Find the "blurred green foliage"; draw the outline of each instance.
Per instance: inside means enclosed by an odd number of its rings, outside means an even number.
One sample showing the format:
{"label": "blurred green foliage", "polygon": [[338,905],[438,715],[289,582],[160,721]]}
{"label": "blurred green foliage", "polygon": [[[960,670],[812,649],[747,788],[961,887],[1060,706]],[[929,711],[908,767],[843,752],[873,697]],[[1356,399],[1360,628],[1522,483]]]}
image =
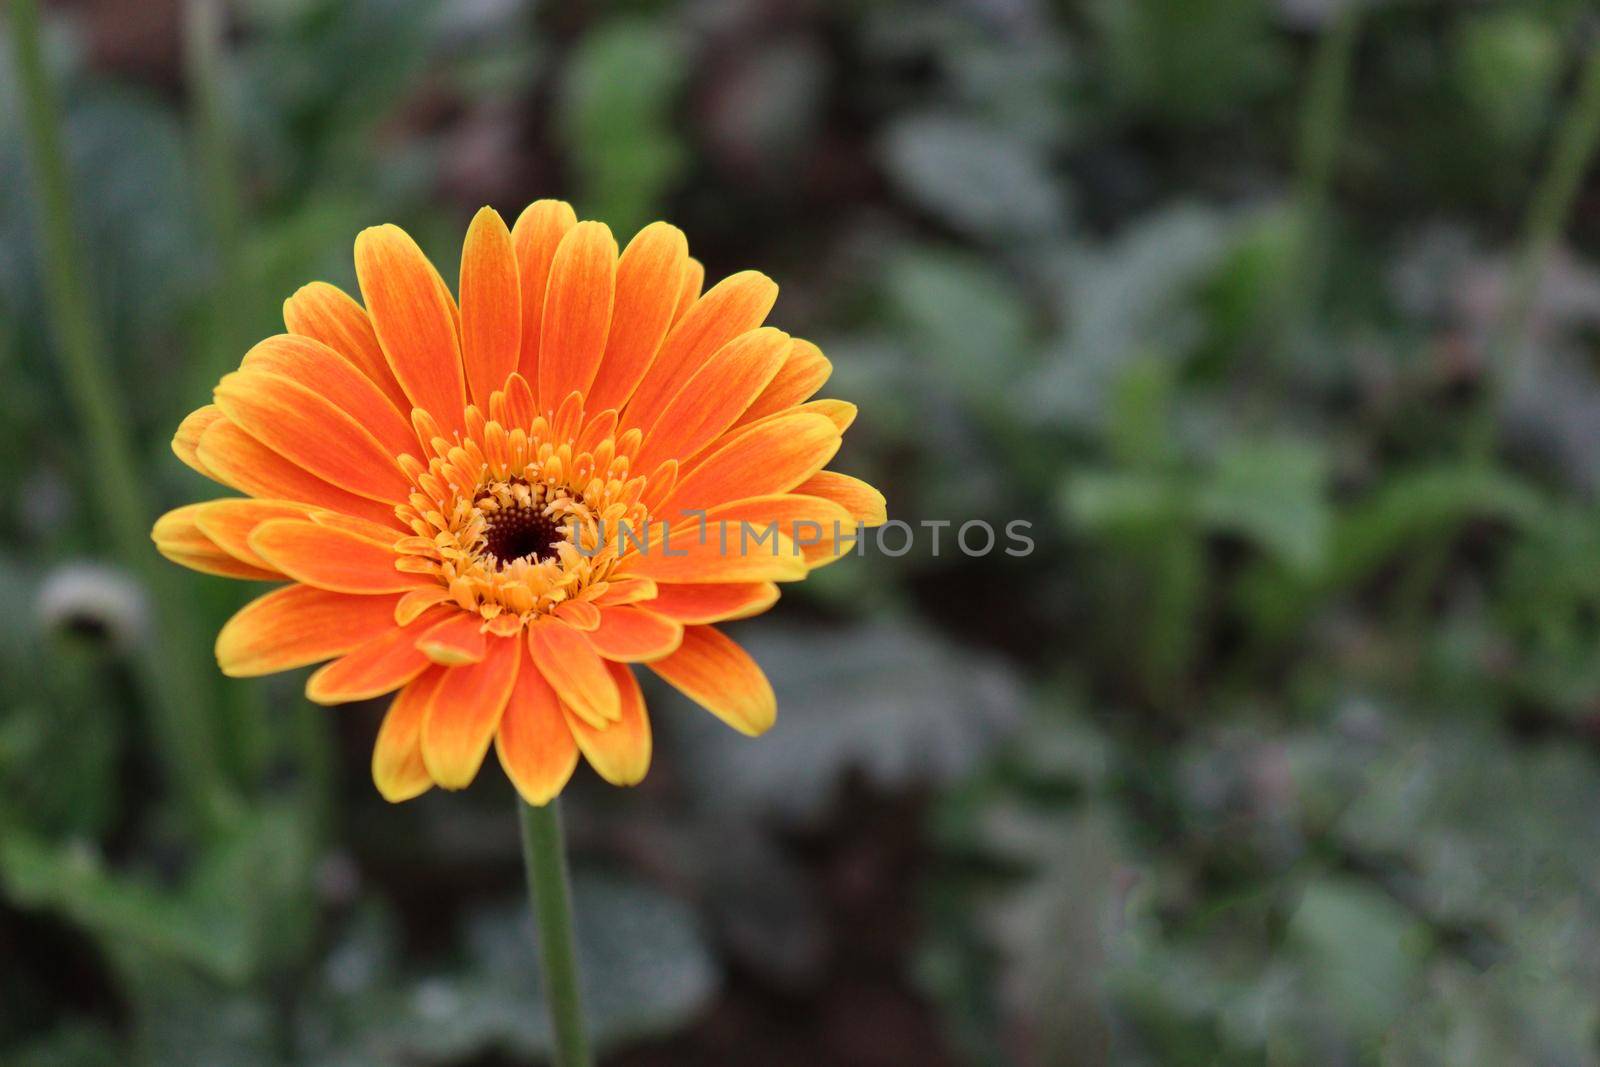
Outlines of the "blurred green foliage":
{"label": "blurred green foliage", "polygon": [[[250,0],[232,5],[215,69],[184,69],[177,5],[156,4],[135,34],[112,5],[77,5],[50,24],[82,242],[150,495],[171,506],[210,491],[167,453],[168,434],[308,279],[351,285],[350,240],[363,225],[406,225],[450,278],[470,212],[560,194],[627,237],[657,216],[682,225],[712,278],[754,266],[784,285],[774,322],[820,343],[861,416],[838,465],[884,488],[897,519],[1032,523],[1032,555],[967,557],[952,546],[842,561],[739,630],[780,692],[779,726],[755,744],[655,690],[656,768],[638,792],[610,792],[581,770],[571,793],[580,943],[597,1042],[618,1063],[1600,1064],[1600,518],[1598,185],[1588,168],[1523,322],[1512,297],[1525,217],[1560,130],[1576,122],[1574,89],[1600,43],[1582,2],[1343,6],[1330,0],[979,3],[519,5],[461,0]],[[470,792],[386,807],[365,779],[377,708],[309,709],[293,680],[205,682],[242,810],[203,833],[179,817],[128,662],[157,655],[136,585],[86,562],[109,551],[43,316],[36,224],[8,50],[1,72],[0,266],[0,709],[0,1062],[30,1067],[118,1064],[504,1064],[534,1062],[547,1047],[508,790],[492,768]],[[199,634],[213,632],[249,592],[197,576],[182,586]]]}

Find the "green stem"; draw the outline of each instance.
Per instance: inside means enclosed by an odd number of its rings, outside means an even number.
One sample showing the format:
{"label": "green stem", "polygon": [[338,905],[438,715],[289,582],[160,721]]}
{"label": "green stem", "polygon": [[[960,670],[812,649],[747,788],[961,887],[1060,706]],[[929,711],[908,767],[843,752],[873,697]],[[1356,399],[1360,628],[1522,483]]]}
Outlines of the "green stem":
{"label": "green stem", "polygon": [[1324,231],[1334,163],[1344,127],[1352,69],[1360,27],[1360,4],[1347,4],[1317,43],[1301,118],[1296,158],[1296,181],[1287,268],[1283,273],[1280,313],[1278,323],[1280,348],[1291,343],[1301,330],[1320,286],[1319,239]]}
{"label": "green stem", "polygon": [[1575,96],[1558,129],[1549,162],[1531,196],[1524,223],[1522,240],[1505,301],[1485,353],[1483,396],[1468,431],[1467,452],[1469,460],[1484,464],[1492,457],[1497,435],[1499,404],[1507,377],[1523,353],[1540,280],[1572,209],[1584,175],[1600,142],[1600,45],[1589,54]]}
{"label": "green stem", "polygon": [[185,10],[185,76],[192,109],[192,125],[195,133],[197,165],[200,169],[211,230],[225,267],[231,265],[236,258],[239,210],[231,112],[228,102],[225,42],[225,12],[220,0],[189,0]]}
{"label": "green stem", "polygon": [[[1501,403],[1506,380],[1524,351],[1540,279],[1572,208],[1584,174],[1600,144],[1600,46],[1588,56],[1575,96],[1559,127],[1549,161],[1532,194],[1525,218],[1522,240],[1504,304],[1485,349],[1481,393],[1466,428],[1462,454],[1468,466],[1487,468],[1495,458]],[[1442,531],[1399,587],[1401,626],[1419,634],[1427,613],[1428,599],[1444,573],[1458,531],[1454,528]]]}
{"label": "green stem", "polygon": [[1343,133],[1353,63],[1360,22],[1359,4],[1349,4],[1341,11],[1319,41],[1313,57],[1311,76],[1301,123],[1297,160],[1299,206],[1302,213],[1313,218],[1320,214],[1326,199],[1336,152]]}
{"label": "green stem", "polygon": [[234,111],[229,98],[224,5],[217,0],[189,0],[185,9],[185,78],[190,101],[195,161],[216,258],[214,284],[209,316],[204,323],[206,350],[195,371],[205,389],[235,364],[242,339],[237,333],[237,309],[244,305],[239,282],[241,200],[238,176]]}
{"label": "green stem", "polygon": [[43,59],[38,0],[11,0],[11,31],[41,238],[47,311],[54,347],[93,470],[85,472],[84,484],[95,486],[92,496],[123,566],[142,577],[151,594],[160,641],[136,659],[139,682],[156,716],[169,776],[191,816],[200,825],[217,827],[235,810],[221,770],[206,685],[197,671],[184,617],[175,609],[186,599],[169,588],[174,584],[150,546],[148,535],[153,512],[143,497],[131,433],[123,417],[73,225],[71,195],[62,138],[61,109]]}
{"label": "green stem", "polygon": [[[237,109],[232,95],[226,34],[227,8],[223,0],[186,0],[183,29],[184,82],[187,92],[192,153],[214,257],[209,293],[193,334],[191,370],[184,380],[184,395],[206,395],[218,379],[238,364],[238,354],[249,346],[245,310],[252,306],[241,281],[240,252],[244,200],[240,193],[237,161]],[[325,714],[282,736],[278,717],[269,714],[264,688],[259,683],[228,686],[219,713],[234,773],[242,782],[262,781],[281,746],[293,748],[301,768],[306,771],[304,798],[321,810],[328,806],[313,768],[326,763],[328,719]]]}
{"label": "green stem", "polygon": [[553,1026],[556,1067],[588,1067],[592,1062],[582,1017],[568,875],[558,799],[538,808],[519,800],[524,857],[532,904],[538,932],[545,997]]}

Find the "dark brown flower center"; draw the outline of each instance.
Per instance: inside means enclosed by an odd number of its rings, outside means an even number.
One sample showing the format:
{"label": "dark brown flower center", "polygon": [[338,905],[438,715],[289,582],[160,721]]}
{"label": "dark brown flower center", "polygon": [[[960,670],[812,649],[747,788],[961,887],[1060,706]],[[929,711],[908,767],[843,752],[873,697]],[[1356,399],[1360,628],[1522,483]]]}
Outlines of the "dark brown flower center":
{"label": "dark brown flower center", "polygon": [[487,552],[495,556],[502,565],[523,558],[538,562],[557,558],[556,546],[567,539],[561,526],[552,518],[544,514],[542,508],[534,506],[515,506],[486,513],[484,533]]}

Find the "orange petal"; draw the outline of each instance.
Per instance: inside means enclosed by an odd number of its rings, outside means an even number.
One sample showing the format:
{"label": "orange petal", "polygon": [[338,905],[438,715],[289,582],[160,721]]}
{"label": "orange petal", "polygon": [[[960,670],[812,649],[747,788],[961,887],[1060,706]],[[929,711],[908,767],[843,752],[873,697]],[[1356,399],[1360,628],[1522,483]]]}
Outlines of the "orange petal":
{"label": "orange petal", "polygon": [[448,669],[429,700],[422,731],[422,752],[428,773],[437,784],[448,789],[460,789],[470,784],[482,763],[512,691],[523,654],[521,640],[497,637],[489,641],[484,659],[480,663]]}
{"label": "orange petal", "polygon": [[200,528],[197,521],[201,505],[187,505],[166,513],[153,525],[152,538],[159,552],[169,560],[202,573],[241,579],[279,581],[284,576],[261,561],[243,560],[219,545]]}
{"label": "orange petal", "polygon": [[775,722],[776,704],[772,688],[761,669],[743,649],[719,631],[709,626],[688,626],[679,650],[667,658],[648,664],[651,669],[670,684],[741,733],[756,736],[766,731]]}
{"label": "orange petal", "polygon": [[753,543],[774,529],[791,541],[811,566],[839,559],[855,547],[855,522],[842,506],[823,498],[791,494],[773,494],[728,503],[707,510],[705,525],[720,537],[725,529],[729,544]]}
{"label": "orange petal", "polygon": [[313,282],[301,288],[286,301],[283,310],[286,327],[291,333],[315,339],[347,358],[387,396],[398,412],[407,413],[413,405],[390,369],[367,313],[356,301],[339,288],[324,282]]}
{"label": "orange petal", "polygon": [[451,599],[451,594],[444,585],[429,585],[407,591],[396,604],[394,618],[397,625],[407,625],[430,607]]}
{"label": "orange petal", "polygon": [[828,418],[836,427],[841,435],[854,423],[858,410],[856,404],[836,399],[819,399],[805,402],[745,423],[738,424],[722,438],[712,444],[712,449],[717,448],[738,435],[776,419],[791,417],[800,414],[815,414]]}
{"label": "orange petal", "polygon": [[433,577],[402,572],[396,569],[397,554],[391,544],[373,540],[341,528],[296,519],[279,519],[260,524],[249,537],[249,547],[272,566],[300,582],[330,591],[361,594],[400,592],[434,581]]}
{"label": "orange petal", "polygon": [[661,512],[662,507],[671,496],[676,487],[679,470],[678,459],[669,459],[661,463],[647,478],[647,483],[640,495],[640,500],[651,513]]}
{"label": "orange petal", "polygon": [[642,608],[629,606],[607,606],[599,609],[600,626],[588,635],[589,642],[604,659],[619,662],[645,662],[669,655],[680,645],[683,627],[678,622]]}
{"label": "orange petal", "polygon": [[483,620],[478,614],[471,612],[456,612],[449,618],[435,626],[419,639],[418,648],[429,660],[447,666],[461,666],[482,661],[486,653],[487,639],[483,631]]}
{"label": "orange petal", "polygon": [[283,576],[273,571],[254,567],[241,562],[219,548],[204,550],[187,550],[158,545],[158,549],[165,558],[174,563],[200,573],[242,580],[263,581],[281,581]]}
{"label": "orange petal", "polygon": [[202,435],[197,455],[216,479],[254,497],[302,502],[362,517],[393,527],[400,526],[392,506],[355,495],[328,483],[283,457],[226,419],[220,418],[211,424]]}
{"label": "orange petal", "polygon": [[523,626],[523,621],[519,616],[506,613],[502,613],[485,622],[483,628],[486,635],[505,637],[518,636]]}
{"label": "orange petal", "polygon": [[509,378],[505,387],[506,405],[508,426],[516,428],[528,428],[537,414],[537,406],[529,381],[519,372]]}
{"label": "orange petal", "polygon": [[355,596],[329,592],[293,584],[266,594],[246,605],[223,626],[216,639],[216,655],[222,672],[233,677],[251,677],[290,669],[345,654],[369,640],[394,629],[393,612],[398,596]]}
{"label": "orange petal", "polygon": [[261,523],[279,519],[292,518],[305,519],[313,510],[310,506],[291,502],[240,498],[214,500],[196,506],[195,519],[200,529],[217,545],[243,562],[262,568],[277,569],[248,546],[248,538]]}
{"label": "orange petal", "polygon": [[428,701],[445,673],[445,668],[431,667],[403,688],[391,704],[379,729],[372,756],[372,777],[379,792],[388,801],[396,803],[411,799],[427,791],[434,783],[423,760],[421,738]]}
{"label": "orange petal", "polygon": [[557,605],[554,612],[555,615],[581,631],[592,631],[600,625],[600,616],[596,606],[584,600],[568,600]]}
{"label": "orange petal", "polygon": [[886,501],[882,493],[861,479],[831,471],[821,470],[794,488],[795,493],[820,497],[837,503],[850,513],[853,520],[869,527],[881,525],[887,521]]}
{"label": "orange petal", "polygon": [[173,452],[188,466],[205,476],[215,478],[198,456],[198,447],[201,436],[211,424],[224,417],[220,409],[213,404],[208,404],[189,414],[180,424],[171,442]]}
{"label": "orange petal", "polygon": [[448,285],[441,274],[433,263],[425,258],[428,271],[441,300],[449,312],[451,325],[455,333],[458,352],[460,349],[460,309]]}
{"label": "orange petal", "polygon": [[466,375],[473,402],[487,412],[491,393],[503,387],[509,375],[517,369],[522,335],[521,288],[511,234],[499,214],[487,206],[479,210],[469,227],[463,247],[460,275],[462,347]]}
{"label": "orange petal", "polygon": [[432,414],[446,431],[462,429],[466,392],[458,335],[449,296],[423,252],[405,232],[392,224],[365,229],[357,238],[355,246],[356,270],[363,298],[388,365],[412,404]]}
{"label": "orange petal", "polygon": [[744,425],[804,402],[816,393],[831,375],[832,364],[814,343],[796,337],[787,358],[774,378],[735,423],[735,426]]}
{"label": "orange petal", "polygon": [[660,505],[659,514],[677,514],[687,509],[702,509],[733,500],[788,491],[822,468],[838,450],[842,439],[835,425],[823,416],[803,412],[766,419],[735,434],[685,473],[681,473],[672,494]]}
{"label": "orange petal", "polygon": [[517,370],[531,383],[537,382],[541,335],[547,288],[555,253],[564,236],[578,222],[573,209],[566,202],[546,199],[534,202],[523,211],[514,225],[512,235],[521,289],[522,339]]}
{"label": "orange petal", "polygon": [[744,618],[764,612],[779,599],[779,587],[772,582],[754,583],[684,584],[662,584],[656,597],[645,605],[651,611],[687,624],[703,624]]}
{"label": "orange petal", "polygon": [[615,304],[601,367],[588,391],[588,407],[597,411],[621,407],[630,397],[655,358],[671,324],[681,293],[687,260],[687,242],[681,230],[664,222],[653,223],[640,230],[623,252],[617,267]]}
{"label": "orange petal", "polygon": [[561,792],[575,768],[578,749],[556,694],[524,650],[518,675],[495,738],[496,750],[506,774],[526,802],[536,806],[543,805]]}
{"label": "orange petal", "polygon": [[565,709],[567,725],[578,746],[595,771],[609,783],[619,786],[634,786],[644,778],[649,769],[653,744],[650,725],[642,694],[630,668],[619,663],[607,663],[606,667],[620,695],[620,717],[599,730],[569,709]]}
{"label": "orange petal", "polygon": [[705,276],[704,265],[698,260],[690,256],[686,261],[679,289],[679,295],[672,319],[673,326],[681,321],[702,295]]}
{"label": "orange petal", "polygon": [[315,671],[307,681],[306,696],[314,703],[330,705],[377,697],[399,688],[418,676],[429,667],[430,661],[417,648],[419,635],[424,635],[434,628],[454,621],[449,617],[462,614],[437,608],[407,626],[399,628],[392,623],[393,598],[386,598],[389,615],[388,629]]}
{"label": "orange petal", "polygon": [[797,412],[812,412],[823,415],[831,420],[842,435],[855,421],[858,409],[854,403],[834,399],[812,400],[790,410]]}
{"label": "orange petal", "polygon": [[617,267],[617,246],[608,226],[587,220],[572,227],[561,240],[551,266],[542,323],[536,393],[542,409],[551,409],[573,392],[586,393],[600,365],[611,323]]}
{"label": "orange petal", "polygon": [[614,436],[618,419],[618,414],[614,407],[591,414],[586,420],[574,448],[575,453],[592,452],[604,441]]}
{"label": "orange petal", "polygon": [[755,270],[729,276],[699,299],[669,333],[658,354],[624,412],[624,424],[643,428],[652,426],[691,376],[728,341],[759,326],[777,299],[777,285]]}
{"label": "orange petal", "polygon": [[533,661],[567,707],[580,717],[600,728],[620,717],[618,690],[604,663],[584,634],[562,621],[545,617],[528,627],[528,646]]}
{"label": "orange petal", "polygon": [[152,525],[151,538],[159,548],[190,552],[224,551],[198,526],[197,518],[201,505],[197,503],[180,506],[165,513]]}
{"label": "orange petal", "polygon": [[217,402],[229,419],[272,450],[328,482],[350,492],[379,501],[405,501],[411,484],[389,451],[371,433],[324,396],[281,375],[257,371],[243,371],[225,375],[213,392]]}
{"label": "orange petal", "polygon": [[556,407],[551,418],[551,432],[556,440],[567,441],[573,438],[582,422],[583,410],[583,394],[575,390],[566,395],[562,402]]}
{"label": "orange petal", "polygon": [[613,578],[608,581],[605,591],[595,600],[596,605],[617,605],[635,603],[651,599],[657,595],[657,587],[655,582],[649,579],[627,578]]}
{"label": "orange petal", "polygon": [[786,359],[792,343],[788,334],[768,326],[741,335],[726,344],[693,374],[646,433],[644,443],[634,462],[637,469],[650,470],[666,458],[690,458],[726,431],[750,405],[772,379]]}
{"label": "orange petal", "polygon": [[399,541],[410,535],[399,535],[393,525],[385,525],[360,517],[326,509],[313,509],[308,516],[311,521],[320,525],[336,528],[372,540],[378,541],[385,545],[395,545]]}
{"label": "orange petal", "polygon": [[806,561],[789,537],[775,529],[759,528],[750,531],[738,526],[707,525],[697,518],[672,524],[652,523],[647,531],[607,533],[625,553],[615,572],[621,576],[649,578],[658,582],[730,582],[791,581],[806,577]]}
{"label": "orange petal", "polygon": [[325,398],[372,434],[391,456],[416,450],[416,440],[409,417],[410,407],[398,409],[377,385],[350,361],[328,346],[314,339],[286,334],[268,338],[258,343],[243,358],[240,369],[259,370],[285,377]]}

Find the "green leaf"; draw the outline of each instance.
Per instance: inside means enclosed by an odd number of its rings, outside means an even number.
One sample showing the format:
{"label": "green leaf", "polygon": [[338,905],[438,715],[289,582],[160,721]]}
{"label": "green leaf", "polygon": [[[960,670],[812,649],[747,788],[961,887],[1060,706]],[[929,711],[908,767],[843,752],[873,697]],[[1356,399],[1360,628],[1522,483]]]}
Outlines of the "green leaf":
{"label": "green leaf", "polygon": [[914,248],[893,256],[885,267],[885,283],[890,312],[921,361],[950,388],[969,391],[973,397],[1008,401],[1013,394],[1010,373],[1021,366],[1031,352],[1029,312],[1008,283],[981,260],[956,253]]}
{"label": "green leaf", "polygon": [[1499,9],[1470,14],[1456,24],[1453,42],[1451,80],[1478,120],[1479,136],[1488,135],[1512,150],[1525,149],[1542,131],[1562,68],[1562,48],[1557,30],[1550,20],[1531,10]]}
{"label": "green leaf", "polygon": [[1600,691],[1600,658],[1593,653],[1600,644],[1600,570],[1594,563],[1600,556],[1600,518],[1590,506],[1557,506],[1514,546],[1504,572],[1496,614],[1518,649],[1516,669],[1510,681],[1520,696],[1578,721],[1593,714],[1595,694]]}
{"label": "green leaf", "polygon": [[1219,455],[1197,491],[1196,512],[1209,529],[1230,531],[1250,539],[1297,571],[1310,573],[1321,567],[1325,558],[1332,518],[1326,495],[1327,462],[1322,450],[1310,444],[1296,441],[1242,440],[1229,443]]}
{"label": "green leaf", "polygon": [[111,1031],[102,1024],[86,1021],[72,1021],[59,1025],[48,1034],[22,1046],[0,1050],[0,1059],[10,1067],[123,1067],[127,1060],[121,1043]]}
{"label": "green leaf", "polygon": [[152,884],[106,871],[99,856],[86,845],[53,846],[10,829],[0,844],[0,884],[9,900],[22,908],[54,910],[109,943],[127,942],[163,956],[180,959],[224,979],[239,980],[249,971],[248,945],[239,926],[213,901],[192,900]]}
{"label": "green leaf", "polygon": [[1026,237],[1031,240],[1045,240],[1062,227],[1066,215],[1064,193],[1055,181],[1040,150],[1023,137],[995,124],[942,111],[904,117],[891,126],[885,138],[883,152],[888,173],[906,195],[953,227],[980,238]]}
{"label": "green leaf", "polygon": [[[472,914],[465,931],[466,959],[462,968],[432,975],[399,987],[360,983],[346,988],[339,1023],[354,1030],[329,1049],[328,1060],[339,1063],[454,1063],[498,1050],[523,1058],[548,1055],[552,1040],[542,999],[536,932],[524,900]],[[594,1044],[602,1049],[673,1030],[704,1007],[716,989],[718,974],[691,911],[677,900],[640,884],[582,875],[574,880],[573,897],[585,1017]]]}
{"label": "green leaf", "polygon": [[1380,1047],[1383,1067],[1502,1067],[1507,1064],[1527,1061],[1532,1050],[1538,1049],[1537,1063],[1581,1063],[1593,1058],[1583,1043],[1561,1048],[1541,1039],[1520,1014],[1514,993],[1508,987],[1516,982],[1500,968],[1485,974],[1460,963],[1443,962],[1430,973],[1428,995],[1385,1033]]}
{"label": "green leaf", "polygon": [[649,220],[687,163],[686,152],[671,124],[672,109],[688,73],[688,57],[680,36],[659,22],[639,17],[611,21],[586,35],[568,61],[560,102],[560,131],[578,170],[585,216],[604,219],[623,239]]}
{"label": "green leaf", "polygon": [[140,1067],[166,1067],[173,1064],[226,1064],[230,1067],[281,1067],[283,1036],[277,1005],[258,989],[241,988],[230,981],[220,981],[167,954],[148,951],[132,941],[120,941],[106,948],[132,1016],[132,1041]]}
{"label": "green leaf", "polygon": [[1485,467],[1443,465],[1393,472],[1372,494],[1344,514],[1334,531],[1330,580],[1341,585],[1362,579],[1402,549],[1418,541],[1458,528],[1469,519],[1491,519],[1522,527],[1536,521],[1545,505],[1535,488],[1509,473]]}
{"label": "green leaf", "polygon": [[240,982],[266,968],[296,962],[316,932],[310,890],[309,828],[297,809],[264,807],[203,850],[183,883],[165,887],[149,878],[108,870],[94,847],[86,843],[55,845],[10,829],[0,844],[0,887],[17,906],[53,909],[99,938],[108,947],[125,943],[159,959],[180,961],[219,981]]}
{"label": "green leaf", "polygon": [[1372,1039],[1403,1015],[1415,993],[1428,943],[1427,931],[1390,897],[1366,883],[1328,876],[1308,885],[1289,923],[1289,936],[1305,959],[1311,982],[1327,997],[1329,1006],[1355,1034]]}
{"label": "green leaf", "polygon": [[[76,233],[85,247],[91,285],[108,344],[123,356],[121,373],[149,380],[171,371],[176,356],[171,340],[179,316],[203,288],[206,266],[181,130],[172,113],[142,95],[93,86],[77,90],[63,133],[73,197]],[[33,195],[0,196],[0,309],[35,309],[44,304]],[[32,188],[20,139],[0,136],[0,187],[13,191]],[[159,389],[124,388],[118,394],[137,421],[157,414],[166,394]],[[44,361],[47,342],[36,317],[17,315],[15,328],[38,330],[20,350],[29,361]]]}
{"label": "green leaf", "polygon": [[1067,484],[1063,497],[1064,509],[1069,520],[1095,535],[1114,535],[1120,531],[1165,528],[1188,520],[1188,495],[1171,479],[1163,476],[1090,470],[1076,475]]}
{"label": "green leaf", "polygon": [[[109,652],[106,640],[69,633],[54,634],[42,642],[36,632],[5,634],[0,642],[16,644],[0,652],[0,672],[10,684],[0,683],[12,703],[0,719],[0,820],[47,839],[97,835],[117,816],[120,760],[127,718],[106,691]],[[14,587],[18,603],[33,599],[33,591]],[[29,625],[16,629],[33,631],[36,617],[25,616]],[[132,623],[137,629],[139,613],[134,610]]]}
{"label": "green leaf", "polygon": [[1114,103],[1134,113],[1193,123],[1214,120],[1279,84],[1288,69],[1280,42],[1272,35],[1271,10],[1266,0],[1144,0],[1138,3],[1099,0],[1087,7],[1103,50],[1106,77]]}
{"label": "green leaf", "polygon": [[1063,331],[1048,347],[1047,360],[1010,393],[1013,405],[1035,423],[1054,425],[1063,420],[1094,427],[1106,420],[1111,395],[1136,363],[1156,361],[1178,363],[1207,336],[1201,296],[1248,220],[1223,215],[1208,207],[1181,203],[1141,218],[1105,246],[1069,247],[1045,277],[1055,282]]}
{"label": "green leaf", "polygon": [[1000,896],[986,914],[1004,962],[1004,981],[1019,1021],[1035,1036],[1037,1053],[1029,1061],[1047,1067],[1107,1062],[1113,1025],[1104,996],[1105,975],[1122,926],[1119,880],[1126,870],[1112,815],[1089,808],[1065,818],[1001,810],[992,814],[998,820],[1017,821],[1011,832],[1032,840],[1028,854],[1042,862],[1042,868],[1013,892]]}
{"label": "green leaf", "polygon": [[765,627],[739,639],[763,667],[780,697],[778,720],[757,746],[699,709],[684,708],[672,734],[707,801],[770,811],[802,820],[820,814],[846,770],[859,769],[884,788],[906,788],[921,782],[945,782],[967,773],[986,750],[999,741],[1015,721],[1020,689],[1012,671],[994,659],[948,643],[923,631],[884,623],[814,632]]}

